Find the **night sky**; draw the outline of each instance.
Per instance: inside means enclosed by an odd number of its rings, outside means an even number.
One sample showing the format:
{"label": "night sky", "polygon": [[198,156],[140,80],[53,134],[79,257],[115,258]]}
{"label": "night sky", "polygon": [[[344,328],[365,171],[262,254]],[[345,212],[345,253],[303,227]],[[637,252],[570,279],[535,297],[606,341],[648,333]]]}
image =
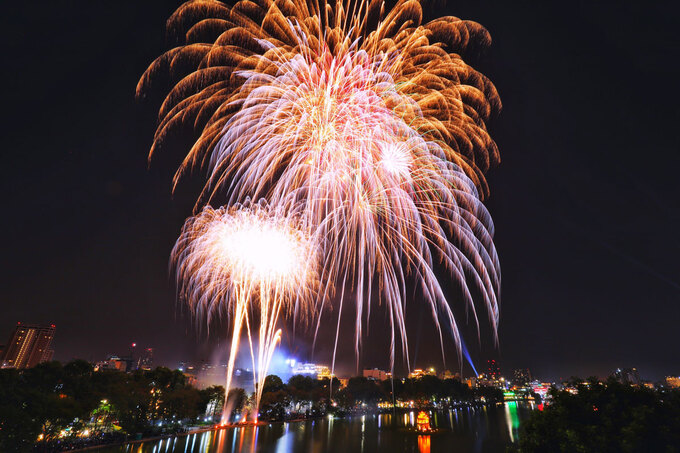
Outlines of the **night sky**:
{"label": "night sky", "polygon": [[[503,372],[525,366],[540,378],[553,379],[575,375],[608,375],[615,367],[637,367],[642,377],[655,380],[680,371],[678,324],[680,317],[680,238],[679,127],[680,34],[673,3],[603,1],[555,2],[462,1],[427,8],[432,17],[445,14],[478,21],[492,33],[492,48],[468,60],[496,84],[505,108],[488,125],[500,148],[502,163],[487,174],[492,194],[486,203],[494,219],[503,275],[499,344],[496,348],[486,325],[478,341],[474,329],[466,329],[466,344],[478,367],[488,358],[498,358]],[[163,25],[178,3],[146,0],[121,2],[60,1],[37,6],[16,2],[6,5],[2,17],[2,148],[2,275],[0,289],[0,344],[5,342],[17,321],[56,324],[55,359],[103,359],[108,353],[126,354],[129,342],[156,349],[156,363],[175,367],[180,360],[210,360],[221,336],[218,328],[199,332],[194,321],[176,304],[173,280],[168,277],[168,256],[185,218],[190,214],[201,176],[183,183],[173,198],[170,180],[189,141],[182,137],[146,165],[164,85],[140,102],[134,99],[135,84],[149,63],[169,46]],[[414,303],[409,334],[417,366],[441,366],[441,351],[432,334],[432,319]],[[387,368],[386,319],[376,314],[361,359],[361,366]],[[313,358],[308,334],[300,331],[283,342],[301,358],[329,362],[330,336],[322,337]],[[345,350],[340,353],[339,368],[349,374],[356,368],[352,347],[353,326],[342,328]],[[447,367],[457,368],[454,348],[447,344]]]}

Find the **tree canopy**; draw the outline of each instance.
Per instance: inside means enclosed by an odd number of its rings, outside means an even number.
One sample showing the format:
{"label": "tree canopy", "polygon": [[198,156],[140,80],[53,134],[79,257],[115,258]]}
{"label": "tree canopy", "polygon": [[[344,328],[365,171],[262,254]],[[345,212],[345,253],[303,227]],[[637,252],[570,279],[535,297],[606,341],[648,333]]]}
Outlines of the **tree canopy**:
{"label": "tree canopy", "polygon": [[680,452],[680,391],[656,391],[651,389],[622,384],[612,379],[603,384],[591,379],[587,384],[577,383],[577,394],[564,391],[553,391],[551,404],[542,411],[535,411],[523,425],[519,446],[519,450],[526,453],[561,452],[605,453],[624,452]]}

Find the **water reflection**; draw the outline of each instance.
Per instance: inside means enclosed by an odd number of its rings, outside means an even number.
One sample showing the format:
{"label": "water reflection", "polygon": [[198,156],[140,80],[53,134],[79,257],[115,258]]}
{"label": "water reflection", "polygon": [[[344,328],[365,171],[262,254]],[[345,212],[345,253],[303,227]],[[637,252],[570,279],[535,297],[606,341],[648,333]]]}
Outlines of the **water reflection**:
{"label": "water reflection", "polygon": [[517,402],[507,402],[505,405],[505,409],[506,421],[508,428],[510,438],[511,442],[515,442],[518,434],[520,424],[519,419],[517,412]]}
{"label": "water reflection", "polygon": [[274,453],[295,452],[388,452],[399,451],[417,453],[453,452],[458,453],[480,453],[504,451],[507,445],[518,440],[519,426],[532,409],[525,403],[508,402],[504,405],[476,408],[470,407],[440,411],[429,411],[430,426],[437,431],[431,434],[418,433],[416,429],[417,411],[403,413],[357,416],[345,418],[334,418],[330,417],[302,422],[278,423],[256,427],[250,426],[195,433],[188,435],[118,447],[110,447],[97,450],[98,453],[189,453],[270,452]]}
{"label": "water reflection", "polygon": [[418,449],[419,453],[430,453],[430,449],[431,443],[430,435],[419,435],[418,438]]}

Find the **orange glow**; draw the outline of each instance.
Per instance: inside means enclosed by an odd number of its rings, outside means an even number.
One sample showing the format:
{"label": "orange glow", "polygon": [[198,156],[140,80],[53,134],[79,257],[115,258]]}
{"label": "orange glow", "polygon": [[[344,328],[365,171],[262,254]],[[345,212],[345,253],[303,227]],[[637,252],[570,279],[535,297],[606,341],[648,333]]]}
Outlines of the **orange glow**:
{"label": "orange glow", "polygon": [[223,431],[217,435],[217,451],[224,451],[226,450],[225,445],[226,433],[227,432]]}
{"label": "orange glow", "polygon": [[[416,421],[417,428],[419,432],[429,432],[431,431],[429,415],[426,412],[422,411],[418,413]],[[428,444],[429,446],[429,439]],[[429,447],[428,450],[429,452]]]}
{"label": "orange glow", "polygon": [[419,435],[418,438],[418,449],[419,453],[430,453],[431,443],[430,436],[428,435]]}

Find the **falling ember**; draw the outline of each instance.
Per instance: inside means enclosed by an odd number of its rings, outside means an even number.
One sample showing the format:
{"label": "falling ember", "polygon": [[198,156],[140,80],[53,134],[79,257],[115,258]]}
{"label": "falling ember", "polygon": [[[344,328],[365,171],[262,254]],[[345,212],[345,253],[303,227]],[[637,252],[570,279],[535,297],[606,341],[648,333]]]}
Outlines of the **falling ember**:
{"label": "falling ember", "polygon": [[[281,330],[276,327],[283,307],[286,314],[305,316],[310,308],[309,300],[315,260],[310,241],[292,218],[271,210],[264,204],[249,204],[216,209],[207,206],[198,215],[187,220],[172,253],[172,261],[175,267],[180,298],[188,304],[194,314],[210,322],[214,315],[226,314],[232,326],[232,338],[226,379],[225,408],[222,419],[222,425],[229,421],[228,398],[235,361],[238,352],[242,328],[246,327],[253,365],[256,399],[253,411],[255,422],[264,381],[275,349],[281,338]],[[252,337],[253,312],[259,319],[259,343],[255,354]]]}

